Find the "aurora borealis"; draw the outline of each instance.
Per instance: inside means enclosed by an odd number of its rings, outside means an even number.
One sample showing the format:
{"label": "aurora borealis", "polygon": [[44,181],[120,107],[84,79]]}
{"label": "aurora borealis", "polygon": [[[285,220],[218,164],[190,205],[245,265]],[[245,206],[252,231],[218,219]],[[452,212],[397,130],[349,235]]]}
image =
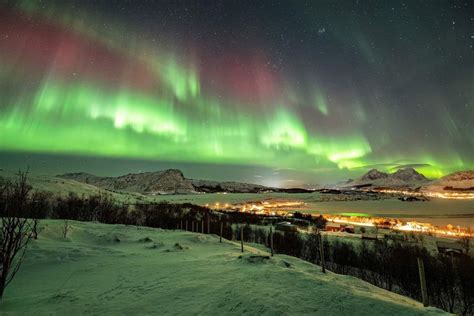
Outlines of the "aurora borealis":
{"label": "aurora borealis", "polygon": [[410,164],[429,177],[437,177],[453,171],[474,168],[474,71],[472,19],[473,5],[468,1],[433,2],[311,1],[185,1],[181,2],[101,1],[12,1],[0,7],[0,149],[6,157],[11,153],[62,155],[160,162],[228,166],[230,180],[241,166],[253,167],[255,178],[248,177],[249,182],[265,182],[261,174],[278,174],[282,170],[290,170],[285,179],[316,183],[358,174],[374,166],[385,171]]}

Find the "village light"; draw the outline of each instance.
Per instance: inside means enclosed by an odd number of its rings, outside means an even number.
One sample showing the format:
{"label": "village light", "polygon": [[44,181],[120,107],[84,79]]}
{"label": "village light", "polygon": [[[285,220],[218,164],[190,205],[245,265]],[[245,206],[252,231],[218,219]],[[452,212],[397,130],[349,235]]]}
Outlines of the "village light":
{"label": "village light", "polygon": [[377,190],[378,192],[392,194],[400,194],[410,196],[421,196],[438,198],[447,199],[474,199],[474,193],[454,192],[416,192],[405,190],[383,189],[381,190]]}
{"label": "village light", "polygon": [[[423,223],[414,221],[404,222],[399,219],[393,218],[386,218],[366,216],[357,216],[357,214],[338,215],[330,214],[321,214],[327,221],[342,224],[370,227],[383,227],[397,231],[410,232],[427,233],[431,234],[458,238],[469,237],[474,237],[474,232],[462,228],[458,226],[448,225],[444,227],[438,227],[428,223]],[[272,202],[264,201],[262,202],[257,202],[238,204],[233,204],[225,203],[224,207],[228,210],[231,206],[236,211],[258,214],[264,214],[272,216],[280,215],[285,216],[293,216],[293,214],[283,209],[289,207],[298,207],[306,203],[299,201],[284,202],[282,201]],[[403,191],[389,190],[384,190],[388,193],[399,193]],[[215,204],[217,208],[220,205],[217,201]],[[312,216],[320,216],[320,214],[312,214]],[[422,195],[419,193],[412,193],[415,194]]]}

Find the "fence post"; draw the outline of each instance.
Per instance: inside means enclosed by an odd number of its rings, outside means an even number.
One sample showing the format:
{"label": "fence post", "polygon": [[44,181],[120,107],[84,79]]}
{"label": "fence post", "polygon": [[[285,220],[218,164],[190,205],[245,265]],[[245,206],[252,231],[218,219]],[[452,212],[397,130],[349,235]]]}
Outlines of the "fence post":
{"label": "fence post", "polygon": [[421,288],[422,300],[424,307],[427,307],[428,305],[428,298],[426,281],[424,265],[423,259],[421,257],[417,257],[418,268],[419,272],[420,286]]}
{"label": "fence post", "polygon": [[210,217],[208,213],[207,218],[207,234],[210,234],[211,233],[210,228]]}
{"label": "fence post", "polygon": [[64,221],[63,234],[63,238],[67,238],[67,234],[70,227],[69,226],[68,221],[66,218]]}
{"label": "fence post", "polygon": [[202,234],[204,234],[204,220],[201,221],[202,227]]}
{"label": "fence post", "polygon": [[194,232],[194,221],[192,221],[192,227],[191,231]]}
{"label": "fence post", "polygon": [[219,242],[222,243],[223,228],[223,223],[221,220],[220,225],[220,237]]}
{"label": "fence post", "polygon": [[322,236],[319,230],[318,232],[319,239],[320,257],[320,261],[323,274],[324,273],[326,273],[325,268],[325,264],[324,249],[323,245]]}
{"label": "fence post", "polygon": [[273,258],[274,254],[273,241],[273,234],[272,225],[270,228],[270,241],[271,255]]}
{"label": "fence post", "polygon": [[188,220],[186,220],[185,223],[185,230],[188,231]]}
{"label": "fence post", "polygon": [[243,225],[241,225],[240,229],[241,245],[241,250],[242,254],[244,252],[243,237]]}

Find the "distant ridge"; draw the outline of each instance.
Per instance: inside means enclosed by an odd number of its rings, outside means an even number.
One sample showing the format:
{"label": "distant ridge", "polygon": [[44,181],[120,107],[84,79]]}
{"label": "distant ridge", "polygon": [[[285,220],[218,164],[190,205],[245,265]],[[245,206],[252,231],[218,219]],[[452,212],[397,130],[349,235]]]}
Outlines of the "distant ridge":
{"label": "distant ridge", "polygon": [[185,178],[181,170],[175,169],[168,169],[161,171],[138,173],[131,173],[126,175],[115,177],[101,177],[94,175],[80,172],[76,173],[68,173],[56,176],[62,178],[72,180],[93,185],[104,189],[134,192],[145,194],[183,194],[224,192],[231,193],[250,193],[273,192],[286,192],[290,193],[313,192],[310,190],[295,188],[288,189],[268,187],[261,185],[229,181],[225,182],[202,180],[197,180]]}

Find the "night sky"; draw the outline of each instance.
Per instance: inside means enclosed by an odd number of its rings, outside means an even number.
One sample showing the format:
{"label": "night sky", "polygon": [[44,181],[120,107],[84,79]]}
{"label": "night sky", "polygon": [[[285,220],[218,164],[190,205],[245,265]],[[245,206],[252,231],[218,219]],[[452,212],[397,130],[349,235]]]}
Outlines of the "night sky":
{"label": "night sky", "polygon": [[474,168],[474,1],[110,1],[6,1],[0,3],[0,168],[29,167],[38,172],[86,171],[103,175],[113,175],[175,167],[180,168],[190,177],[223,180],[236,180],[272,185],[291,186],[329,182],[357,176],[374,167],[388,172],[410,165],[429,177],[438,177],[454,171]]}

